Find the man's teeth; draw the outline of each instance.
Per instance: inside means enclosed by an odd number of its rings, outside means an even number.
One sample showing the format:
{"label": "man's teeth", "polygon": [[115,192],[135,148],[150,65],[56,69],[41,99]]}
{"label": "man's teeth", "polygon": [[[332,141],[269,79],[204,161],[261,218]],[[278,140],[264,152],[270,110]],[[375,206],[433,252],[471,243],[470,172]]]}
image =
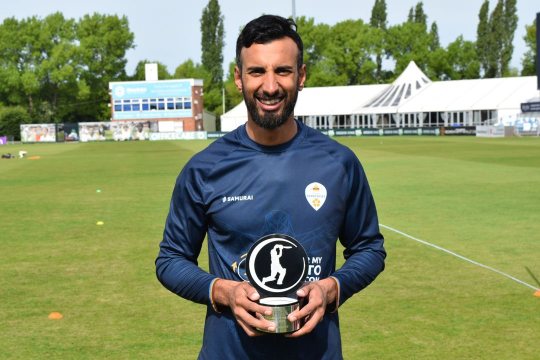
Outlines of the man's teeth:
{"label": "man's teeth", "polygon": [[260,101],[265,104],[268,105],[272,105],[276,104],[280,102],[280,99],[261,99]]}

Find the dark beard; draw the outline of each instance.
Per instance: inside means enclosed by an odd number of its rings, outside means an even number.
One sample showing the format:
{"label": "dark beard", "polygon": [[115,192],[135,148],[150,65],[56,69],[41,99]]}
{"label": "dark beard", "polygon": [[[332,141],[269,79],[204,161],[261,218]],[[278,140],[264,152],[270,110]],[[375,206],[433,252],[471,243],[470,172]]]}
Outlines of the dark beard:
{"label": "dark beard", "polygon": [[293,99],[285,98],[285,105],[281,113],[275,112],[264,112],[262,116],[259,113],[257,107],[255,98],[253,97],[248,98],[245,93],[243,94],[248,112],[254,122],[259,126],[263,128],[268,130],[272,130],[277,128],[283,125],[289,118],[293,112],[297,100],[298,94],[298,88],[294,94]]}

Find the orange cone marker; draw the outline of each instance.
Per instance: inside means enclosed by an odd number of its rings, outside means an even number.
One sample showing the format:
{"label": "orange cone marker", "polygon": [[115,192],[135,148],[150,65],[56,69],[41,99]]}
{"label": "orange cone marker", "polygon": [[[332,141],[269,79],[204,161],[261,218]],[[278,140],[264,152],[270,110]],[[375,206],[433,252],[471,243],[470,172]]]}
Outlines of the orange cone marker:
{"label": "orange cone marker", "polygon": [[58,320],[63,318],[63,315],[61,313],[57,312],[51,312],[48,316],[49,319],[54,320]]}

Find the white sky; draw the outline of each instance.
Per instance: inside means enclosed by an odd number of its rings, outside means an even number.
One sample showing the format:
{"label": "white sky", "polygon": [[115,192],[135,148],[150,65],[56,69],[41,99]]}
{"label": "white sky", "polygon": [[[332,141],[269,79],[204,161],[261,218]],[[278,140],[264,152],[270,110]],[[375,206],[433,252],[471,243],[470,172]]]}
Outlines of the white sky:
{"label": "white sky", "polygon": [[[94,0],[90,1],[76,0],[3,0],[0,18],[13,17],[21,19],[36,15],[41,18],[58,11],[62,12],[66,18],[79,18],[86,14],[95,13],[125,15],[129,20],[130,29],[135,35],[135,49],[129,51],[127,55],[128,62],[127,69],[128,74],[132,73],[138,61],[145,59],[159,61],[168,67],[169,72],[173,73],[177,66],[189,59],[199,63],[201,46],[200,21],[202,10],[207,4],[209,0]],[[428,17],[428,27],[433,21],[437,21],[441,45],[446,46],[460,35],[466,40],[474,41],[476,37],[476,28],[478,21],[478,12],[484,0],[423,0],[424,10]],[[293,0],[250,0],[219,0],[225,26],[224,69],[234,59],[235,43],[240,28],[250,20],[263,14],[277,14],[287,17],[292,15]],[[368,23],[375,0],[295,0],[296,16],[313,17],[316,23],[334,24],[347,19],[361,19]],[[526,25],[532,24],[540,7],[539,0],[517,0],[519,22],[514,38],[514,53],[511,66],[521,69],[521,59],[526,49],[523,39]],[[399,24],[406,20],[410,8],[416,5],[420,0],[386,0],[389,26]],[[490,12],[495,7],[497,0],[490,0]]]}

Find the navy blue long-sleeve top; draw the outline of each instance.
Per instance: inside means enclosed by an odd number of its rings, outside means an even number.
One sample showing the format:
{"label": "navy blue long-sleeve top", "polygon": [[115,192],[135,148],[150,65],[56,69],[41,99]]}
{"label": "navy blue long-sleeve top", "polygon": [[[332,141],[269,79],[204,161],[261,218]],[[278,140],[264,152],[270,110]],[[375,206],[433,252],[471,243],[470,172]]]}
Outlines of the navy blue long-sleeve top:
{"label": "navy blue long-sleeve top", "polygon": [[[341,351],[338,312],[328,312],[312,333],[297,339],[291,339],[278,335],[267,335],[251,338],[246,335],[230,311],[216,312],[211,303],[211,288],[214,280],[220,278],[240,281],[247,280],[245,269],[246,254],[253,243],[262,236],[277,233],[289,235],[300,241],[308,256],[309,268],[306,281],[314,281],[333,276],[339,282],[339,305],[372,282],[384,268],[385,251],[379,227],[375,204],[366,176],[358,159],[351,150],[317,131],[297,121],[298,131],[294,138],[285,144],[270,147],[257,144],[249,138],[244,125],[214,142],[207,148],[193,157],[182,170],[175,185],[156,264],[157,277],[166,288],[184,298],[208,306],[202,347],[199,359],[341,359]],[[198,267],[198,258],[206,235],[208,245],[209,273]],[[336,242],[338,238],[344,247],[345,264],[336,270]]]}

